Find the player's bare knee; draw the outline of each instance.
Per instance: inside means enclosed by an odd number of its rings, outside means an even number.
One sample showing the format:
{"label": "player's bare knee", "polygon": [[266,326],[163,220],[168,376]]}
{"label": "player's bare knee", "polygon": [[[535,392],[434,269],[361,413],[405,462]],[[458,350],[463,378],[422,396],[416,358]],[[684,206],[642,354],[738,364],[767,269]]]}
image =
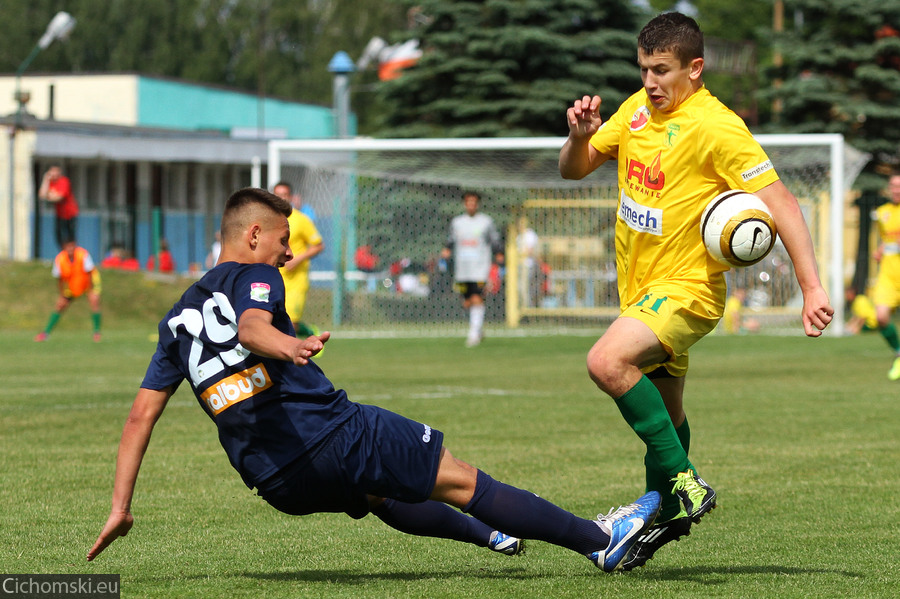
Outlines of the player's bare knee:
{"label": "player's bare knee", "polygon": [[589,376],[597,386],[606,391],[610,386],[613,378],[620,376],[621,366],[620,361],[614,353],[608,352],[596,345],[588,352],[586,363]]}

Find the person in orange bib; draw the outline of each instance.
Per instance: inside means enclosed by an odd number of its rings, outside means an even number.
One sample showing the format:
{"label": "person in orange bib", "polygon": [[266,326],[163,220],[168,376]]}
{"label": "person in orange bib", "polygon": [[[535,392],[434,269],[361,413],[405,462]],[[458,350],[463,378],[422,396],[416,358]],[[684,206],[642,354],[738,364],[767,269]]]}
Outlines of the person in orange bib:
{"label": "person in orange bib", "polygon": [[100,275],[88,251],[80,246],[73,240],[64,242],[62,251],[54,258],[52,273],[58,282],[59,293],[54,310],[50,317],[44,330],[35,337],[35,341],[40,342],[45,341],[72,300],[86,294],[91,307],[94,341],[99,342],[101,338],[100,331],[101,318],[100,305]]}

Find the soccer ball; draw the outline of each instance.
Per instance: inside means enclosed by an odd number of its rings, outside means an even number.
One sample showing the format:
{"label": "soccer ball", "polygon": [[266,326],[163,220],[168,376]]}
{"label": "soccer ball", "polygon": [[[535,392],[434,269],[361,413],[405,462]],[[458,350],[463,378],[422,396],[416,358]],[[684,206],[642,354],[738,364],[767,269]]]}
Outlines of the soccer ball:
{"label": "soccer ball", "polygon": [[762,260],[774,247],[776,239],[776,228],[774,219],[763,201],[751,193],[740,190],[731,190],[716,196],[706,207],[701,217],[700,232],[706,249],[714,259],[727,266],[744,267],[752,265]]}

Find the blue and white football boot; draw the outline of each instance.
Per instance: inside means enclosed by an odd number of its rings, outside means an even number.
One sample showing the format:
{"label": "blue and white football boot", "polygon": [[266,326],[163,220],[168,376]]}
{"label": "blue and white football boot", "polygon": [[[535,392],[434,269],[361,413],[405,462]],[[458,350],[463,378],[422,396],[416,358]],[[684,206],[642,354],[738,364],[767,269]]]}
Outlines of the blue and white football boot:
{"label": "blue and white football boot", "polygon": [[518,555],[524,552],[525,544],[525,540],[507,535],[498,531],[494,531],[491,535],[488,547],[493,551],[511,556]]}
{"label": "blue and white football boot", "polygon": [[631,504],[612,510],[606,515],[599,515],[596,524],[611,537],[609,543],[605,549],[592,552],[586,556],[599,568],[607,572],[612,572],[620,569],[629,551],[639,538],[653,523],[660,509],[661,497],[657,491],[650,491]]}

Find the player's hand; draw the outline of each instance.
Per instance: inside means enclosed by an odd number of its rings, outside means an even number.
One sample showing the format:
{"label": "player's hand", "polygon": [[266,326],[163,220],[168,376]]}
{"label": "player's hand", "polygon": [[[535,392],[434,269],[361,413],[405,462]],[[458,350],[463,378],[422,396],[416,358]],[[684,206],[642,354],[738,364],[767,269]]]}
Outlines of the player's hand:
{"label": "player's hand", "polygon": [[830,304],[826,292],[821,286],[809,292],[804,294],[804,301],[802,318],[806,335],[812,337],[818,337],[831,321],[833,316],[834,310]]}
{"label": "player's hand", "polygon": [[578,138],[590,137],[599,129],[603,121],[599,113],[599,109],[601,102],[601,98],[596,95],[592,97],[585,95],[582,99],[576,100],[566,113],[570,136]]}
{"label": "player's hand", "polygon": [[302,366],[308,364],[309,358],[315,356],[324,348],[324,344],[330,339],[330,331],[325,331],[318,335],[313,335],[301,340],[294,346],[292,354],[292,360],[295,365]]}
{"label": "player's hand", "polygon": [[134,522],[134,517],[130,512],[112,511],[100,535],[93,546],[89,551],[87,555],[87,561],[91,561],[116,539],[126,535],[132,527]]}

